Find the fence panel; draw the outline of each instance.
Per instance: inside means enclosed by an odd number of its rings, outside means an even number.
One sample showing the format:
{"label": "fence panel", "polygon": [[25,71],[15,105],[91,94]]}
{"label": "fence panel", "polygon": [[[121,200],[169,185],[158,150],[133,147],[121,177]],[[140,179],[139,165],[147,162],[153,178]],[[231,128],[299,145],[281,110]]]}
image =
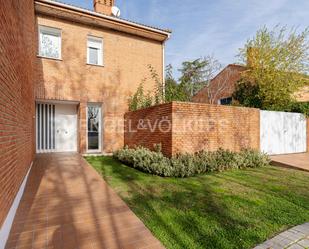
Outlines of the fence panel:
{"label": "fence panel", "polygon": [[261,111],[260,116],[260,135],[261,151],[262,151],[271,155],[298,153],[306,152],[307,129],[306,124],[306,119],[304,115],[296,113],[277,112],[271,111]]}

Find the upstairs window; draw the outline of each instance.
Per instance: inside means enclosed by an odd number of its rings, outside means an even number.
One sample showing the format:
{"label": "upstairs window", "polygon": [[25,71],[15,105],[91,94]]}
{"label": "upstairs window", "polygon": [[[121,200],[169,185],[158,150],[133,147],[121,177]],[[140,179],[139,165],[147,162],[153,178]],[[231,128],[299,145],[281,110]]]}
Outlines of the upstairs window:
{"label": "upstairs window", "polygon": [[87,64],[96,65],[98,65],[102,66],[103,64],[103,40],[100,38],[92,37],[88,36],[87,45]]}
{"label": "upstairs window", "polygon": [[226,97],[228,98],[223,98],[218,101],[218,104],[223,105],[228,105],[232,104],[232,99],[233,101],[232,97]]}
{"label": "upstairs window", "polygon": [[56,59],[61,59],[61,30],[59,29],[43,26],[39,26],[39,55],[43,57],[51,58]]}

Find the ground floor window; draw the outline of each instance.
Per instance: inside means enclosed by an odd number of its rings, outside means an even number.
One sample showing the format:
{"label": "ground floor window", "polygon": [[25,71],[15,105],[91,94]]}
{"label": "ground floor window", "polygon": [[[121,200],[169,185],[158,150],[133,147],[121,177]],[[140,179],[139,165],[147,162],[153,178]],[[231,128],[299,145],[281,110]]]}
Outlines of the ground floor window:
{"label": "ground floor window", "polygon": [[100,152],[101,150],[101,106],[96,104],[88,104],[87,109],[87,148],[88,152]]}

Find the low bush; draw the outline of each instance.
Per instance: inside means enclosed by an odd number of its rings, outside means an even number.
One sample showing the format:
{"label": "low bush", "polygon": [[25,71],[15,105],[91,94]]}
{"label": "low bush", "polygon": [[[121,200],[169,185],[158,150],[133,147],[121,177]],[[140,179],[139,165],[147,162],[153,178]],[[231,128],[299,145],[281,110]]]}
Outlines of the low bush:
{"label": "low bush", "polygon": [[228,150],[219,149],[218,151],[210,152],[203,151],[193,154],[180,154],[171,158],[165,157],[159,150],[153,151],[143,147],[139,147],[132,149],[126,147],[123,149],[119,150],[114,153],[114,157],[125,164],[147,173],[153,174],[166,177],[187,177],[208,172],[221,171],[232,169],[236,169],[260,167],[268,165],[270,161],[268,156],[257,151],[251,150],[244,150],[240,152],[232,152]]}

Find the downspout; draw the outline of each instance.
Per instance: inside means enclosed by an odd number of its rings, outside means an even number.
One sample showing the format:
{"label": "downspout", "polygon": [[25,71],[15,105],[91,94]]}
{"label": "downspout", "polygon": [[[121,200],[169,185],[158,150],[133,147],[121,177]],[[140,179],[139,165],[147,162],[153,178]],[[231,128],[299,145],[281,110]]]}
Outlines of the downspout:
{"label": "downspout", "polygon": [[162,79],[163,93],[163,97],[165,100],[165,41],[163,41],[162,44]]}

